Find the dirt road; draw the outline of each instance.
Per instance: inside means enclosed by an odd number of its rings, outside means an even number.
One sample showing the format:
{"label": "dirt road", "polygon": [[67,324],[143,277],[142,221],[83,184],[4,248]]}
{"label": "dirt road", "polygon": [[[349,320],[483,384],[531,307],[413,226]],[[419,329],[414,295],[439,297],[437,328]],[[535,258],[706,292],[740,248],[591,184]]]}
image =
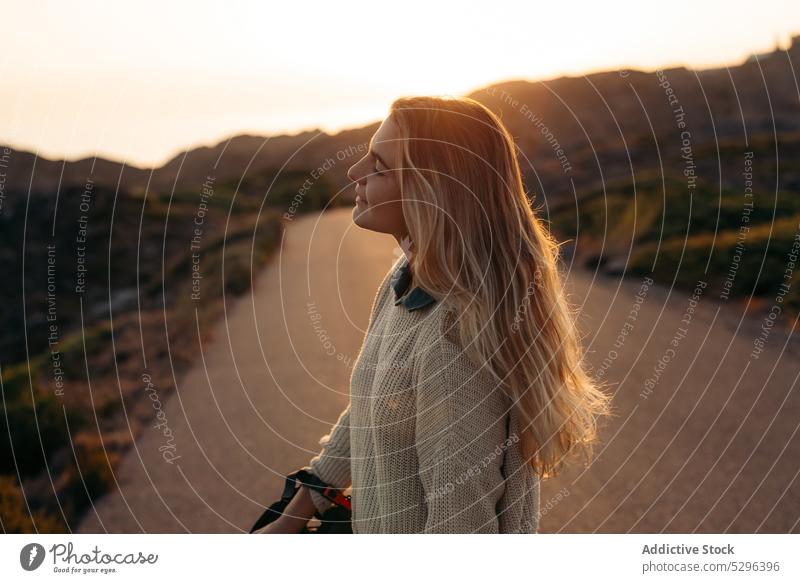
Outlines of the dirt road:
{"label": "dirt road", "polygon": [[776,325],[769,329],[763,352],[754,351],[756,340],[764,340],[763,317],[742,318],[743,305],[724,305],[720,298],[707,295],[702,280],[689,295],[649,284],[646,279],[612,279],[574,270],[570,278],[575,302],[582,306],[581,319],[595,376],[603,378],[612,393],[617,416],[603,428],[595,462],[589,468],[576,466],[546,484],[542,494],[543,532],[732,532],[800,532],[800,386],[800,356],[797,339]]}
{"label": "dirt road", "polygon": [[[355,227],[346,208],[323,215],[304,216],[288,224],[282,250],[258,278],[253,293],[239,300],[216,327],[211,341],[204,345],[193,369],[180,381],[177,390],[163,405],[179,458],[170,464],[163,459],[164,436],[162,430],[147,430],[123,460],[118,476],[122,489],[104,498],[80,525],[80,532],[234,532],[248,529],[266,505],[279,497],[284,473],[306,464],[320,448],[317,443],[347,404],[349,375],[365,332],[372,301],[380,281],[394,261],[395,239]],[[197,345],[197,337],[186,340]]]}
{"label": "dirt road", "polygon": [[[700,293],[696,299],[639,281],[609,279],[574,270],[569,277],[574,301],[580,305],[591,365],[615,395],[616,417],[602,427],[596,461],[589,467],[575,466],[543,484],[541,532],[798,532],[800,512],[800,435],[800,392],[797,388],[798,353],[785,332],[773,328],[759,358],[750,357],[761,323],[750,318],[740,327],[737,312]],[[235,532],[247,529],[265,504],[279,496],[281,474],[307,463],[319,448],[317,444],[346,404],[350,369],[360,347],[376,287],[394,259],[394,239],[354,227],[347,209],[297,219],[288,229],[282,252],[258,278],[253,294],[234,305],[164,408],[180,457],[170,464],[162,456],[163,433],[147,431],[125,458],[118,477],[123,489],[104,498],[82,523],[79,532]]]}

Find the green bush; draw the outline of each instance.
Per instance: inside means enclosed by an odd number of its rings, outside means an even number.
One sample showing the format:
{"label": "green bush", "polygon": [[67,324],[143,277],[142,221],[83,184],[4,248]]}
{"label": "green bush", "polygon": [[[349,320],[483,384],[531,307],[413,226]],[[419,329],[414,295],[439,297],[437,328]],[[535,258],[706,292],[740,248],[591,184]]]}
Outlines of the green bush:
{"label": "green bush", "polygon": [[[35,407],[26,400],[6,404],[5,415],[0,416],[0,473],[6,474],[19,472],[23,477],[36,475],[48,468],[45,461],[61,448],[68,445],[70,437],[70,431],[74,432],[85,425],[85,419],[75,412],[67,410],[66,421],[63,406],[53,397],[45,397],[37,396]],[[11,434],[13,441],[8,440]]]}
{"label": "green bush", "polygon": [[63,521],[56,517],[37,510],[30,512],[16,478],[12,476],[0,475],[0,520],[5,534],[45,533],[62,533],[67,531]]}
{"label": "green bush", "polygon": [[[691,289],[700,280],[708,281],[717,292],[722,291],[725,280],[733,274],[730,296],[775,296],[784,280],[788,254],[792,248],[800,217],[783,218],[771,225],[762,225],[748,232],[738,259],[738,266],[733,269],[739,233],[738,229],[716,233],[707,233],[687,238],[677,237],[662,242],[659,250],[656,244],[651,243],[638,249],[633,255],[629,267],[631,273],[644,275],[651,273],[651,266],[655,263],[652,273],[657,280],[667,283],[674,281],[679,288]],[[793,306],[797,296],[797,286],[800,269],[796,269],[793,276],[787,305]]]}

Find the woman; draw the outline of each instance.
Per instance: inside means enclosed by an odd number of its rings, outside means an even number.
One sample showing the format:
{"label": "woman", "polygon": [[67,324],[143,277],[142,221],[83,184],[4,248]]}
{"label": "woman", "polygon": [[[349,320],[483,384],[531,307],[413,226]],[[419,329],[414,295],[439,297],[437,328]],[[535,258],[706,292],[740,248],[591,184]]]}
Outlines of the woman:
{"label": "woman", "polygon": [[[524,187],[512,137],[494,114],[475,100],[462,98],[411,97],[398,99],[373,137],[368,153],[347,172],[357,194],[352,220],[362,228],[393,235],[406,253],[389,270],[374,300],[367,334],[351,378],[351,401],[329,434],[320,440],[323,449],[309,464],[315,475],[337,488],[352,487],[354,533],[532,533],[538,530],[539,480],[557,473],[569,453],[590,453],[598,417],[609,412],[608,397],[593,384],[583,369],[578,336],[564,295],[557,265],[557,247],[531,209]],[[302,487],[281,517],[262,532],[298,532],[316,510],[324,511],[331,503],[316,492]]]}

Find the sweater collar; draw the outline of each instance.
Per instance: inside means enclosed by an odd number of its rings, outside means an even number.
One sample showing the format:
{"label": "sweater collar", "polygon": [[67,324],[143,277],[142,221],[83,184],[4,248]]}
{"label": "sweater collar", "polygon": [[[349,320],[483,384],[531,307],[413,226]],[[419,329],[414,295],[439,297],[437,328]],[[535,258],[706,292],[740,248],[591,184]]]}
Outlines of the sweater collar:
{"label": "sweater collar", "polygon": [[391,284],[395,293],[396,300],[394,305],[398,305],[403,304],[407,311],[411,311],[422,308],[435,302],[436,300],[422,288],[417,286],[412,289],[407,295],[403,296],[410,284],[411,280],[411,272],[409,263],[407,257],[403,257],[402,261],[391,277]]}

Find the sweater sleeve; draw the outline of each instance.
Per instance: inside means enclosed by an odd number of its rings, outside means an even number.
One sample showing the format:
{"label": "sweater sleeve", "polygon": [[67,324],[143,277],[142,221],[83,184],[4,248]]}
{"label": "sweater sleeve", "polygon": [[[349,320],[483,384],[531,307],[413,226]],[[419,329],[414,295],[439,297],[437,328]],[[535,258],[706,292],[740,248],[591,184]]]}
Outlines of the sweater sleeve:
{"label": "sweater sleeve", "polygon": [[[309,465],[315,475],[332,486],[342,489],[351,484],[350,449],[350,405],[348,404],[329,434],[321,438],[320,443],[324,449],[310,461]],[[403,258],[399,257],[386,273],[374,297],[367,332],[367,336],[370,332],[376,316],[389,293],[391,277]],[[320,513],[330,508],[333,504],[313,489],[310,493],[314,505]]]}
{"label": "sweater sleeve", "polygon": [[[331,432],[320,439],[319,444],[324,447],[319,454],[310,460],[309,466],[315,475],[332,486],[343,489],[350,485],[351,480],[350,457],[350,404],[340,415]],[[312,489],[310,493],[313,502],[318,511],[323,512],[334,504]]]}
{"label": "sweater sleeve", "polygon": [[416,447],[427,514],[424,533],[499,533],[499,523],[496,507],[505,490],[505,480],[502,471],[505,450],[510,444],[506,422],[509,401],[484,370],[474,366],[460,348],[445,337],[440,337],[430,349],[422,353],[417,375]]}

